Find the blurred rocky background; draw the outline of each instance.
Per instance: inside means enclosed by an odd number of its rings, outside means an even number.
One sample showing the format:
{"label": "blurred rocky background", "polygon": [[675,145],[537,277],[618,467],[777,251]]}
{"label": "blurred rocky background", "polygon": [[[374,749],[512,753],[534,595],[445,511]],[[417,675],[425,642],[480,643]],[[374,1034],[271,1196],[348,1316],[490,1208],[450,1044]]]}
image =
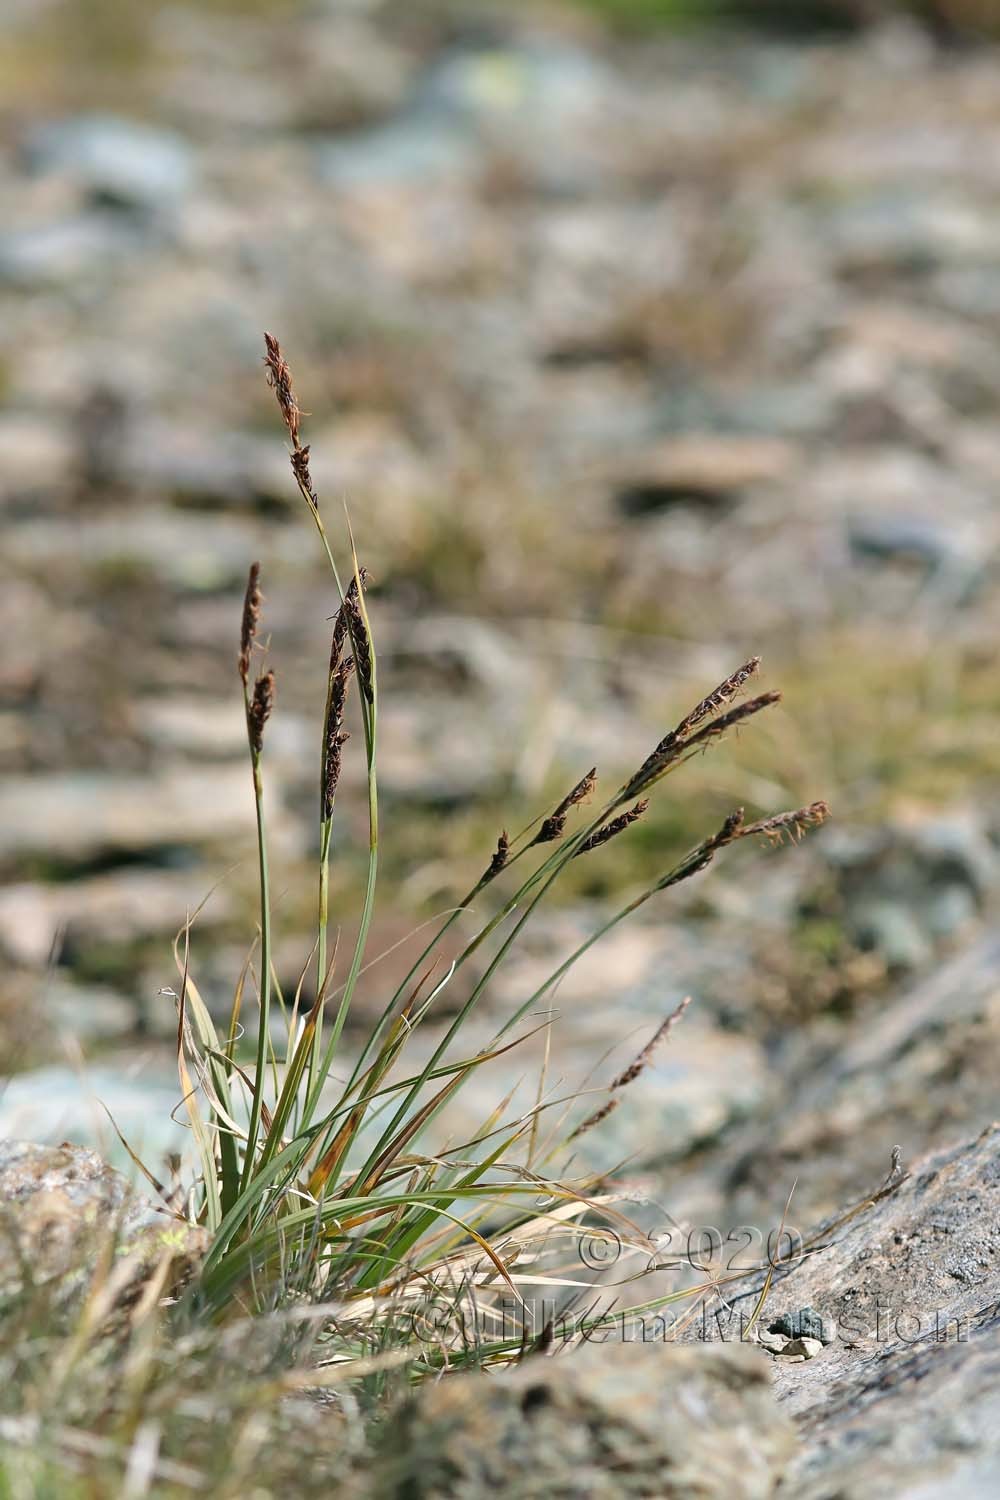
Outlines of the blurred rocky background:
{"label": "blurred rocky background", "polygon": [[[559,989],[552,1076],[609,1078],[685,993],[695,1001],[673,1040],[592,1145],[599,1161],[627,1160],[678,1213],[779,1217],[793,1178],[800,1224],[879,1183],[896,1142],[908,1156],[979,1130],[992,1117],[1000,1058],[1000,943],[989,933],[998,882],[1000,731],[1000,58],[994,0],[840,0],[733,7],[631,0],[491,5],[484,0],[204,0],[199,4],[0,0],[0,501],[4,531],[0,596],[0,940],[1,1134],[116,1146],[98,1099],[153,1154],[176,1145],[172,934],[211,891],[193,932],[192,964],[208,1002],[224,1015],[254,930],[252,808],[235,660],[246,566],[261,557],[278,701],[267,757],[283,985],[292,990],[310,949],[319,728],[332,596],[262,374],[262,329],[279,334],[297,376],[320,494],[334,536],[346,500],[365,564],[382,676],[383,896],[361,1008],[377,1006],[413,951],[393,946],[458,896],[485,865],[500,827],[521,828],[593,763],[616,786],[694,700],[755,651],[786,704],[663,787],[646,822],[581,867],[495,992],[491,1020],[524,997],[608,909],[742,803],[754,817],[826,796],[836,819],[795,851],[741,850],[600,947]],[[349,944],[366,852],[358,736],[349,747],[335,846],[333,909]],[[531,1069],[516,1053],[498,1087]]]}

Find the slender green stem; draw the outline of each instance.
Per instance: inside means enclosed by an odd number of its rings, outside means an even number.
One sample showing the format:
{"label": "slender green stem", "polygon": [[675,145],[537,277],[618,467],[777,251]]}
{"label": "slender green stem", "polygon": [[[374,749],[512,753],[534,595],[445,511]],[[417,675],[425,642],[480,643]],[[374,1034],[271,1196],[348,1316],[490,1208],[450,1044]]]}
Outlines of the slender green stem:
{"label": "slender green stem", "polygon": [[[358,587],[358,601],[363,627],[368,636],[368,652],[371,664],[370,699],[363,690],[359,693],[365,742],[368,788],[369,836],[369,860],[364,901],[354,951],[331,1034],[317,1066],[311,1070],[312,1075],[302,1115],[302,1123],[307,1124],[313,1116],[325,1080],[329,1073],[362,967],[373,915],[378,863],[378,814],[376,756],[377,694],[376,665],[362,589]],[[311,513],[338,590],[343,601],[345,592],[321,517],[316,507],[310,504]],[[349,617],[349,626],[356,655],[358,644],[354,639],[355,624]]]}
{"label": "slender green stem", "polygon": [[269,874],[264,816],[261,754],[254,748],[249,721],[249,701],[247,697],[248,736],[252,761],[260,882],[260,918],[261,940],[260,973],[260,1001],[255,1072],[241,1186],[241,1194],[253,1174],[256,1145],[259,1132],[266,1077],[266,1066],[270,1019],[271,973],[271,928]]}
{"label": "slender green stem", "polygon": [[316,1003],[318,1014],[309,1066],[307,1093],[311,1091],[321,1061],[322,1034],[325,1004],[324,988],[326,983],[328,922],[329,918],[329,861],[332,836],[332,816],[321,823],[318,896],[317,977]]}
{"label": "slender green stem", "polygon": [[422,1074],[397,1109],[386,1131],[361,1170],[360,1179],[364,1177],[380,1154],[387,1136],[395,1131],[419,1094],[421,1089],[475,1006],[492,977],[550,887],[582,844],[602,823],[616,804],[614,799],[587,825],[560,844],[544,863],[534,871],[508,901],[483,927],[465,948],[455,963],[456,970],[463,965],[528,893],[538,886],[526,909],[502,943],[426,1064]]}

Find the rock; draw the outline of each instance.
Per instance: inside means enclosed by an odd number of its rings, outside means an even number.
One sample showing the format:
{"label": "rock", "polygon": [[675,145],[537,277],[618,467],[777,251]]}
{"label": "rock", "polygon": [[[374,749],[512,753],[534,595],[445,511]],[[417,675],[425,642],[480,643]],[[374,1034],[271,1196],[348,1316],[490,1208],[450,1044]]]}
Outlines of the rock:
{"label": "rock", "polygon": [[48,416],[16,411],[10,411],[0,416],[0,500],[7,503],[34,502],[64,488],[72,476],[74,453],[70,434]]}
{"label": "rock", "polygon": [[115,116],[94,114],[77,116],[41,125],[30,132],[23,142],[24,158],[33,173],[66,175],[79,185],[91,200],[116,207],[151,211],[182,198],[194,179],[193,153],[185,141],[174,133]]}
{"label": "rock", "polygon": [[340,190],[365,190],[399,186],[455,184],[475,169],[478,159],[474,146],[463,133],[448,122],[419,115],[366,130],[317,149],[316,162],[321,181]]}
{"label": "rock", "polygon": [[191,1134],[183,1125],[184,1110],[177,1111],[180,1092],[175,1070],[133,1052],[107,1058],[98,1066],[79,1067],[53,1064],[5,1079],[0,1097],[0,1138],[31,1139],[53,1145],[68,1139],[96,1149],[132,1180],[137,1178],[136,1168],[120,1143],[108,1115],[143,1162],[158,1175],[165,1154],[184,1150]]}
{"label": "rock", "polygon": [[283,453],[259,434],[204,429],[191,423],[180,424],[151,420],[130,424],[118,451],[114,479],[120,485],[164,495],[184,505],[207,510],[258,507],[282,508],[287,487],[287,461]]}
{"label": "rock", "polygon": [[995,258],[1000,242],[996,228],[980,205],[961,193],[941,191],[934,198],[908,185],[892,184],[867,193],[858,193],[830,216],[829,240],[845,274],[858,276],[871,272],[924,273],[946,262],[961,264]]}
{"label": "rock", "polygon": [[799,457],[797,448],[788,441],[774,437],[690,435],[666,441],[634,460],[616,484],[617,505],[626,515],[638,517],[677,505],[694,506],[712,511],[727,508],[751,488],[787,482],[794,473]]}
{"label": "rock", "polygon": [[823,1345],[831,1342],[834,1336],[834,1330],[829,1319],[825,1319],[811,1307],[804,1307],[793,1313],[781,1313],[768,1324],[768,1333],[782,1334],[791,1339],[808,1338],[819,1341]]}
{"label": "rock", "polygon": [[857,557],[870,559],[878,562],[902,560],[915,562],[929,568],[934,568],[947,564],[953,557],[954,539],[948,528],[921,517],[855,516],[849,522],[848,533],[851,550]]}
{"label": "rock", "polygon": [[[784,1478],[788,1493],[811,1500],[835,1494],[841,1497],[987,1494],[984,1476],[1000,1477],[1000,1454],[995,1421],[1000,1381],[1000,1127],[994,1123],[976,1139],[925,1158],[880,1195],[817,1232],[818,1249],[776,1280],[773,1295],[829,1310],[836,1320],[836,1336],[819,1357],[791,1365],[779,1358],[774,1363],[775,1389],[784,1410],[795,1416],[803,1443]],[[700,1327],[709,1338],[738,1337],[739,1317],[754,1305],[752,1291]]]}
{"label": "rock", "polygon": [[[197,893],[212,884],[209,874],[188,869],[177,872],[128,868],[69,882],[52,883],[30,882],[9,885],[0,891],[0,949],[19,962],[41,967],[51,955],[89,943],[111,943],[121,945],[150,935],[175,934],[199,898]],[[215,892],[202,917],[209,926],[231,912],[231,900],[224,888]]]}
{"label": "rock", "polygon": [[244,769],[235,765],[194,770],[170,769],[147,777],[74,773],[8,778],[0,792],[0,859],[39,849],[54,858],[81,859],[103,851],[147,850],[166,845],[202,844],[252,828],[253,808],[252,789]]}
{"label": "rock", "polygon": [[77,287],[95,277],[105,278],[115,267],[132,259],[140,246],[140,238],[97,212],[34,227],[12,229],[0,235],[0,280],[16,288]]}
{"label": "rock", "polygon": [[796,1363],[813,1358],[822,1351],[823,1344],[820,1339],[806,1336],[790,1337],[769,1330],[765,1332],[758,1332],[758,1342],[772,1354],[785,1360]]}
{"label": "rock", "polygon": [[863,1182],[879,1182],[893,1144],[900,1143],[906,1156],[931,1149],[936,1142],[978,1130],[996,1111],[996,1079],[1000,1070],[1000,942],[991,933],[935,967],[918,982],[906,982],[865,1016],[863,1025],[845,1034],[839,1026],[825,1038],[804,1038],[787,1050],[771,1077],[782,1080],[765,1109],[744,1125],[716,1168],[726,1185],[727,1212],[750,1224],[772,1214],[777,1182],[786,1190],[796,1180],[792,1213],[797,1224],[831,1213]]}
{"label": "rock", "polygon": [[871,829],[839,833],[834,829],[823,845],[823,855],[835,872],[840,918],[859,947],[879,952],[890,967],[912,970],[928,960],[940,940],[953,938],[982,907],[1000,877],[997,855],[976,814],[955,813],[948,817],[922,818]]}
{"label": "rock", "polygon": [[105,1044],[126,1037],[135,1029],[137,1017],[134,1005],[127,997],[105,986],[75,984],[53,975],[46,977],[39,1002],[42,1014],[53,1026],[60,1038],[70,1035],[75,1036],[85,1045]]}
{"label": "rock", "polygon": [[372,1476],[372,1493],[379,1499],[467,1500],[495,1491],[514,1500],[545,1496],[555,1500],[605,1500],[633,1496],[661,1500],[765,1500],[773,1494],[795,1447],[791,1426],[774,1407],[762,1355],[744,1346],[694,1350],[664,1343],[578,1346],[555,1358],[532,1357],[498,1375],[475,1374],[450,1378],[426,1387],[387,1422]]}
{"label": "rock", "polygon": [[5,1232],[0,1235],[0,1295],[9,1296],[21,1285],[24,1265],[30,1266],[33,1286],[57,1283],[61,1303],[72,1290],[83,1292],[102,1244],[113,1238],[118,1256],[127,1256],[128,1264],[116,1263],[114,1275],[120,1282],[119,1299],[165,1256],[171,1261],[174,1280],[189,1275],[207,1248],[207,1232],[178,1220],[134,1192],[125,1179],[92,1151],[70,1145],[46,1146],[15,1139],[0,1139],[0,1216]]}
{"label": "rock", "polygon": [[317,159],[320,176],[340,189],[462,187],[488,168],[493,150],[516,163],[543,191],[575,191],[592,176],[594,153],[586,148],[585,133],[599,131],[609,95],[608,77],[595,59],[587,53],[553,42],[456,51],[435,64],[418,83],[407,106],[383,124],[321,146]]}
{"label": "rock", "polygon": [[863,951],[875,951],[882,957],[889,969],[916,969],[929,961],[933,954],[933,946],[916,914],[900,903],[890,900],[874,900],[868,903],[857,902],[852,928],[853,939]]}
{"label": "rock", "polygon": [[424,107],[435,109],[471,127],[518,131],[530,119],[532,131],[560,133],[593,121],[610,88],[610,79],[594,55],[557,42],[554,37],[543,41],[452,53],[431,70],[420,87],[419,98]]}

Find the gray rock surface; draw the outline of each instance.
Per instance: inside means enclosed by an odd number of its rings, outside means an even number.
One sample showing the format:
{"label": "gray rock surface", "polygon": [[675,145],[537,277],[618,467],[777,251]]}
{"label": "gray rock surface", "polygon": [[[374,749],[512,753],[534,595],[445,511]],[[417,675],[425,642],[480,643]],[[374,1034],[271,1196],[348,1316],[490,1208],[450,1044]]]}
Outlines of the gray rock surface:
{"label": "gray rock surface", "polygon": [[631,1496],[660,1500],[768,1500],[796,1445],[792,1427],[774,1405],[763,1355],[748,1348],[694,1349],[654,1344],[582,1347],[556,1358],[535,1357],[500,1375],[481,1374],[451,1379],[425,1389],[389,1423],[372,1475],[372,1493],[381,1500],[471,1500],[495,1491],[515,1500],[597,1500]]}
{"label": "gray rock surface", "polygon": [[744,1125],[711,1168],[722,1177],[731,1211],[738,1216],[775,1212],[775,1203],[796,1180],[793,1215],[796,1224],[833,1212],[865,1183],[878,1182],[893,1146],[900,1143],[905,1157],[921,1155],[939,1142],[981,1129],[996,1111],[996,1081],[1000,1067],[1000,941],[990,934],[916,981],[904,986],[849,1039],[826,1044],[803,1037],[801,1046],[785,1058],[779,1086],[755,1121]]}
{"label": "gray rock surface", "polygon": [[[986,1495],[1000,1477],[1000,1439],[995,1421],[1000,1395],[1000,1125],[994,1123],[975,1140],[921,1159],[896,1186],[855,1213],[840,1215],[807,1239],[817,1247],[794,1270],[776,1276],[770,1306],[811,1307],[835,1335],[816,1356],[798,1364],[774,1358],[774,1388],[784,1411],[794,1415],[802,1443],[785,1480],[790,1492],[810,1500],[836,1495],[851,1500],[865,1496]],[[739,1338],[740,1320],[749,1317],[753,1300],[741,1298],[715,1309],[698,1329],[711,1340]]]}
{"label": "gray rock surface", "polygon": [[144,1266],[165,1255],[190,1268],[206,1246],[205,1232],[186,1225],[137,1194],[121,1175],[91,1151],[71,1145],[49,1146],[0,1137],[0,1294],[9,1296],[21,1285],[28,1266],[33,1284],[57,1283],[60,1297],[84,1285],[102,1246],[113,1239],[120,1254],[130,1257],[132,1283]]}
{"label": "gray rock surface", "polygon": [[183,1125],[183,1109],[175,1118],[180,1092],[175,1073],[173,1081],[164,1061],[152,1060],[134,1052],[122,1052],[88,1068],[58,1063],[20,1073],[5,1082],[0,1097],[0,1138],[33,1140],[48,1148],[68,1140],[100,1150],[121,1172],[134,1182],[137,1172],[115,1131],[116,1125],[132,1148],[156,1174],[167,1152],[183,1152],[190,1134]]}
{"label": "gray rock surface", "polygon": [[152,127],[140,122],[109,115],[84,115],[41,125],[29,133],[21,145],[27,165],[37,174],[65,174],[93,199],[118,206],[156,211],[184,194],[194,178],[193,152],[178,134]]}

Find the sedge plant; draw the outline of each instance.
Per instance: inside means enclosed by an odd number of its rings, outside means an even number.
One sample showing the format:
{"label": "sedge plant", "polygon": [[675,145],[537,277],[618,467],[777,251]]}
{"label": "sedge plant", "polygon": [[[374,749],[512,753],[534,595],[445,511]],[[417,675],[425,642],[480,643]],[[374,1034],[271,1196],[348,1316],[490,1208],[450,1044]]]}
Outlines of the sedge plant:
{"label": "sedge plant", "polygon": [[[539,1246],[554,1233],[571,1236],[596,1219],[642,1245],[642,1234],[615,1208],[616,1194],[573,1166],[574,1141],[603,1122],[682,1015],[675,1011],[588,1114],[574,1101],[546,1099],[511,1119],[505,1101],[489,1112],[472,1140],[432,1153],[424,1142],[434,1119],[483,1066],[534,1033],[545,998],[592,945],[642,905],[706,869],[725,848],[748,837],[793,838],[828,816],[822,802],[752,823],[737,808],[702,842],[668,864],[662,876],[608,918],[497,1026],[490,1045],[469,1050],[467,1024],[526,927],[572,861],[597,858],[608,841],[627,835],[667,776],[780,700],[777,691],[744,697],[760,663],[752,656],[696,705],[609,797],[597,796],[597,770],[589,770],[551,810],[514,839],[502,832],[478,879],[438,924],[360,1043],[345,1031],[365,961],[375,902],[379,847],[377,775],[378,707],[377,656],[366,594],[367,577],[350,538],[345,561],[337,562],[311,473],[292,376],[277,339],[267,334],[265,366],[290,443],[291,471],[330,571],[336,605],[317,763],[318,847],[314,1001],[303,1008],[300,988],[289,1004],[275,981],[266,812],[267,725],[276,701],[276,673],[260,666],[261,568],[254,562],[247,582],[238,655],[256,812],[259,877],[259,942],[237,985],[228,1028],[218,1031],[189,969],[189,923],[175,946],[180,973],[176,1057],[199,1163],[186,1210],[212,1237],[193,1294],[208,1315],[282,1306],[290,1299],[322,1305],[324,1361],[371,1374],[372,1359],[405,1360],[416,1373],[474,1359],[485,1364],[524,1355],[526,1339],[490,1322],[488,1305],[497,1292],[522,1302],[527,1278],[513,1268],[537,1263]],[[367,772],[368,866],[358,931],[339,978],[329,938],[329,875],[348,702],[357,701]],[[407,1066],[408,1044],[447,988],[453,1018],[420,1066]],[[446,966],[438,955],[461,917],[479,923]],[[235,1060],[255,986],[253,1067]],[[469,1295],[488,1310],[473,1340],[460,1305]],[[631,1308],[637,1314],[699,1289],[688,1287]],[[434,1329],[433,1339],[420,1337],[422,1320]]]}

